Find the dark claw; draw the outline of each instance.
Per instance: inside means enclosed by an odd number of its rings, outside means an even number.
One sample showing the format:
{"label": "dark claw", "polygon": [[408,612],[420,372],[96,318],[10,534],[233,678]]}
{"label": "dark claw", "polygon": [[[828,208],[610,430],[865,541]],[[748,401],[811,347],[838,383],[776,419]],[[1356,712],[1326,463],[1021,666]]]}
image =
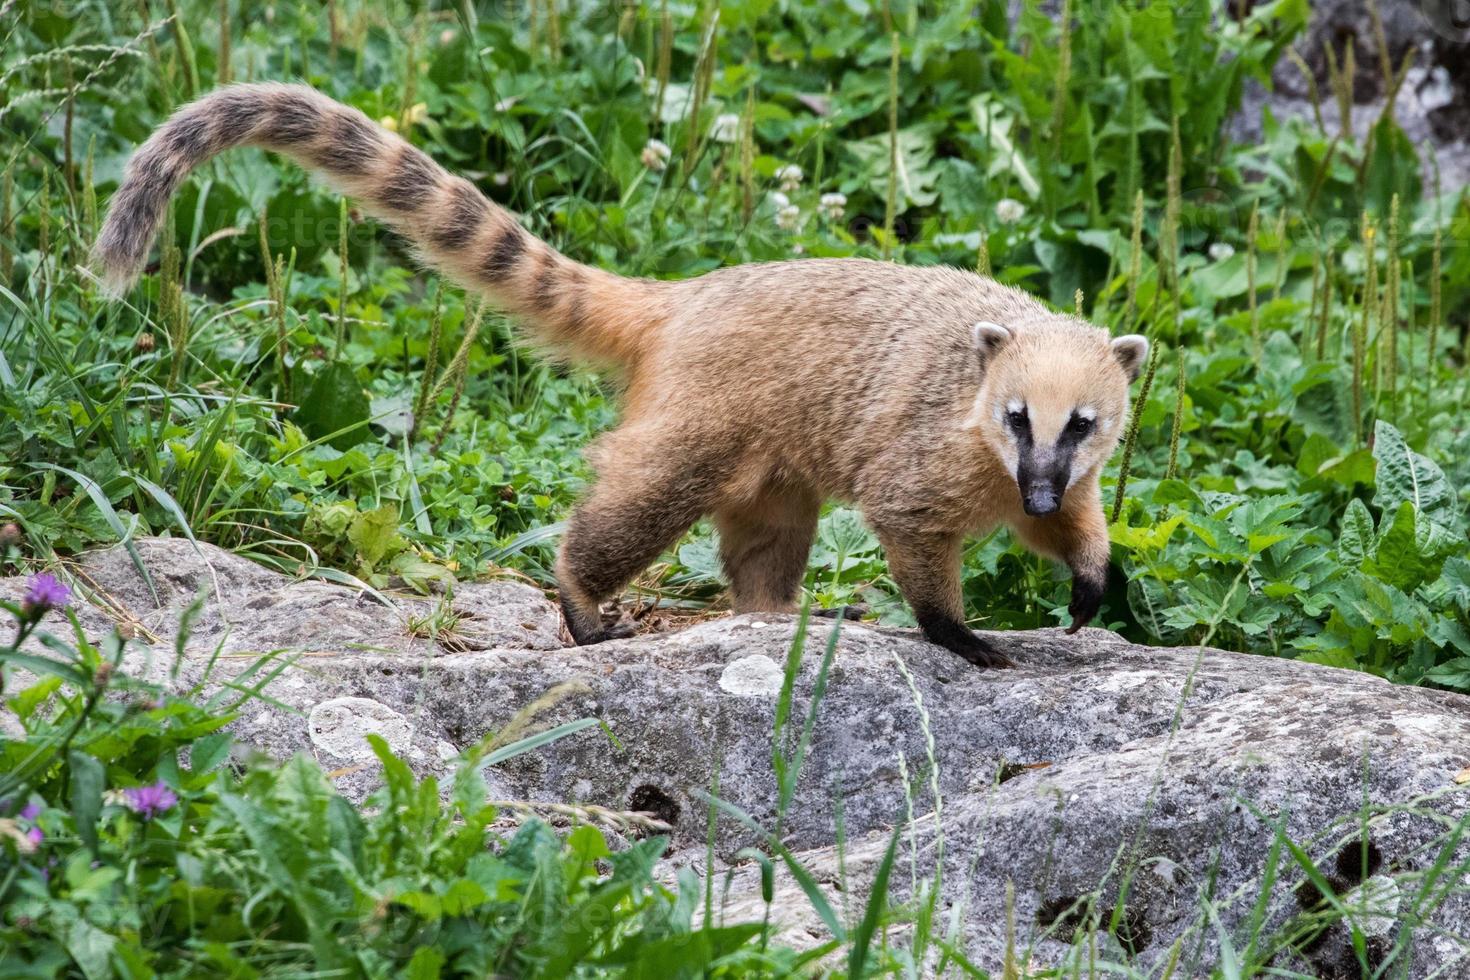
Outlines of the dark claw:
{"label": "dark claw", "polygon": [[574,637],[578,646],[588,646],[612,640],[628,638],[634,635],[637,631],[636,625],[631,623],[619,623],[581,637]]}
{"label": "dark claw", "polygon": [[600,637],[596,642],[600,642],[608,640],[621,639],[632,637],[637,633],[637,624],[630,622],[619,622],[604,629]]}
{"label": "dark claw", "polygon": [[963,624],[943,614],[919,614],[917,618],[925,635],[930,641],[947,649],[978,667],[986,669],[1012,668],[1017,665],[1009,658],[997,650]]}
{"label": "dark claw", "polygon": [[577,646],[587,646],[611,640],[632,637],[637,631],[637,624],[627,621],[615,621],[610,625],[604,625],[601,616],[594,617],[583,614],[563,597],[561,601],[564,619],[574,641]]}
{"label": "dark claw", "polygon": [[829,608],[820,608],[811,610],[811,615],[826,618],[836,618],[840,617],[845,621],[856,621],[872,612],[867,604],[851,604]]}

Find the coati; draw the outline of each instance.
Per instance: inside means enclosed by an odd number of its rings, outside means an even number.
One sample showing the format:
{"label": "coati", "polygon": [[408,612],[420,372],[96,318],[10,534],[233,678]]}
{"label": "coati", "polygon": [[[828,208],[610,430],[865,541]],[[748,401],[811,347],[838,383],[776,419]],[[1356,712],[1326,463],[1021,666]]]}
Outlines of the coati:
{"label": "coati", "polygon": [[1103,591],[1110,550],[1097,479],[1121,432],[1129,391],[1149,348],[1143,336],[1117,337],[980,275],[947,267],[909,267],[860,259],[813,259],[735,266],[679,282],[626,278],[572,261],[524,230],[508,212],[393,133],[307,86],[243,83],[220,89],[177,111],[132,157],[95,247],[95,260],[109,287],[118,294],[139,275],[169,200],[191,169],[228,148],[250,144],[278,152],[315,172],[414,243],[428,264],[519,318],[534,343],[555,355],[617,370],[625,383],[621,424],[588,449],[598,479],[571,514],[556,568],[567,627],[580,645],[627,634],[604,626],[599,608],[703,516],[713,515],[736,611],[788,611],[796,601],[823,500],[837,498],[859,506],[885,550],[892,574],[928,639],[985,668],[1010,662],[964,624],[959,574],[964,535],[1004,524],[1033,550],[1065,562],[1072,569],[1071,632],[1094,617]]}

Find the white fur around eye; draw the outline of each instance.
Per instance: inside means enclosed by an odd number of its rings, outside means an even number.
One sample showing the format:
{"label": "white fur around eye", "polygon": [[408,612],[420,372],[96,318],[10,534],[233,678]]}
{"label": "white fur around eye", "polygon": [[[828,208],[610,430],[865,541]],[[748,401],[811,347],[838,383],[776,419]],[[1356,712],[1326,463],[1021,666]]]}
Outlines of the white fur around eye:
{"label": "white fur around eye", "polygon": [[1023,402],[1019,399],[1012,398],[1006,405],[1006,411],[1012,413],[1018,413],[1025,407]]}
{"label": "white fur around eye", "polygon": [[1113,425],[1113,419],[1104,419],[1100,424],[1101,431],[1105,433],[1109,432]]}
{"label": "white fur around eye", "polygon": [[1077,415],[1090,421],[1096,420],[1098,414],[1096,408],[1089,406],[1081,406],[1076,411]]}

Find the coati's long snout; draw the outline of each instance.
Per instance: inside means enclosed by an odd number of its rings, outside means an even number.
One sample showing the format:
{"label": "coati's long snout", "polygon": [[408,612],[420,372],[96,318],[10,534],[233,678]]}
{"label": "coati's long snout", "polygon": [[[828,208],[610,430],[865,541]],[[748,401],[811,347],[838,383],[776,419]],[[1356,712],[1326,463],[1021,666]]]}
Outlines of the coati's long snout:
{"label": "coati's long snout", "polygon": [[225,86],[178,110],[133,155],[94,249],[94,259],[110,291],[119,295],[139,276],[170,200],[190,171],[223,151],[240,146],[258,146],[284,154],[362,204],[364,209],[410,239],[428,263],[465,287],[487,295],[527,326],[531,342],[563,357],[610,366],[632,367],[644,352],[647,334],[664,320],[665,286],[654,281],[623,278],[570,260],[522,228],[510,213],[483,195],[471,182],[448,173],[428,156],[359,112],[307,86],[266,83]]}

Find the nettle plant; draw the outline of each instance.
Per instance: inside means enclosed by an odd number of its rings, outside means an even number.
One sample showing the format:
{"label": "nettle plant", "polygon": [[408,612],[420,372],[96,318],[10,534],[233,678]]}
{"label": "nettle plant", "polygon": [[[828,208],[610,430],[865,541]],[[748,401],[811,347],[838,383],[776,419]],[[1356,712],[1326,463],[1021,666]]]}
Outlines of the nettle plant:
{"label": "nettle plant", "polygon": [[[1263,652],[1293,651],[1303,659],[1345,667],[1362,667],[1402,680],[1428,680],[1470,690],[1470,563],[1464,556],[1465,523],[1461,506],[1443,470],[1430,459],[1408,448],[1397,428],[1382,420],[1376,424],[1372,450],[1357,459],[1324,459],[1312,444],[1303,451],[1291,491],[1252,495],[1196,488],[1178,479],[1157,482],[1151,500],[1162,508],[1157,520],[1144,526],[1115,525],[1112,538],[1124,551],[1129,580],[1128,599],[1138,622],[1157,640],[1173,644],[1213,640]],[[1328,515],[1319,488],[1335,480],[1372,487],[1372,497],[1350,496],[1339,515]],[[1447,647],[1463,655],[1445,662],[1440,653]]]}

